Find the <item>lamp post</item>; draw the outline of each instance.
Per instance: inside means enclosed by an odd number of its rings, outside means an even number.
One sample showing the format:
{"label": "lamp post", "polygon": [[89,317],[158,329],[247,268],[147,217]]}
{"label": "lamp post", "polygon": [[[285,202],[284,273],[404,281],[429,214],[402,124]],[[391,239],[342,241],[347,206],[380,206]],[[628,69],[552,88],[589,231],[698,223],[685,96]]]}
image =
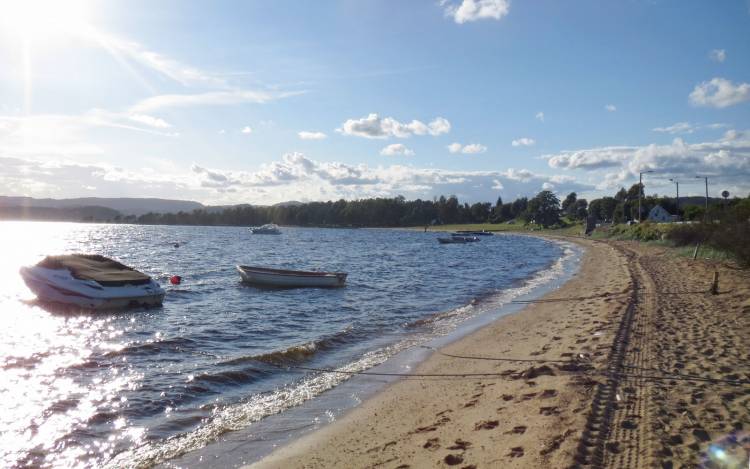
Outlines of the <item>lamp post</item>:
{"label": "lamp post", "polygon": [[679,217],[679,183],[677,180],[670,178],[669,180],[674,183],[676,184],[676,202],[677,214]]}
{"label": "lamp post", "polygon": [[638,197],[639,195],[638,202],[638,221],[640,225],[642,218],[641,205],[641,201],[644,190],[643,192],[642,175],[647,173],[651,173],[655,172],[652,170],[648,170],[646,171],[639,172],[639,192]]}
{"label": "lamp post", "polygon": [[708,177],[704,176],[695,176],[695,178],[700,179],[704,179],[705,181],[705,201],[704,218],[704,222],[706,222],[708,218]]}

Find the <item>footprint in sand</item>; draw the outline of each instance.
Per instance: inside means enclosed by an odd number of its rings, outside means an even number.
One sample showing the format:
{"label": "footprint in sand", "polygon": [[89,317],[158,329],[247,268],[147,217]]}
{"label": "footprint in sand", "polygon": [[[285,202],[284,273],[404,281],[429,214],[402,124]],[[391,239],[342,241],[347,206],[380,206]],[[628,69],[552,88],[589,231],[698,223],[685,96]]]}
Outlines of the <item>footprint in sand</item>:
{"label": "footprint in sand", "polygon": [[472,444],[472,443],[460,439],[456,439],[455,444],[449,447],[447,447],[447,449],[452,450],[465,450],[469,448]]}
{"label": "footprint in sand", "polygon": [[439,439],[437,438],[432,438],[427,440],[423,446],[423,448],[427,449],[431,451],[434,451],[440,448]]}
{"label": "footprint in sand", "polygon": [[463,462],[463,456],[456,454],[450,454],[446,456],[445,455],[444,461],[447,465],[454,466],[452,465],[457,465]]}
{"label": "footprint in sand", "polygon": [[540,407],[540,411],[539,413],[546,416],[557,415],[561,412],[560,411],[557,406],[553,406],[551,407]]}
{"label": "footprint in sand", "polygon": [[527,427],[525,426],[516,426],[510,431],[505,433],[508,434],[524,434],[527,429]]}
{"label": "footprint in sand", "polygon": [[539,397],[543,399],[551,398],[557,396],[557,390],[553,389],[546,389],[541,393]]}
{"label": "footprint in sand", "polygon": [[482,421],[475,424],[475,430],[487,430],[492,429],[498,426],[500,421],[496,420],[492,420],[490,421]]}
{"label": "footprint in sand", "polygon": [[516,458],[517,457],[521,457],[524,455],[524,451],[523,447],[513,447],[515,448],[511,448],[511,450],[508,456]]}

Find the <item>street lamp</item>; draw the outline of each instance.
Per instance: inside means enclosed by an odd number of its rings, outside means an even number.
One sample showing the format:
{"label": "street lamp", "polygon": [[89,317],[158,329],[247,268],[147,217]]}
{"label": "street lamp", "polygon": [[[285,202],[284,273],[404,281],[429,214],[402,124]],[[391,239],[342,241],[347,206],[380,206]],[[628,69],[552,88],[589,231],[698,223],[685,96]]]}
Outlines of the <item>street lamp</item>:
{"label": "street lamp", "polygon": [[669,180],[674,183],[676,184],[676,199],[677,215],[679,215],[679,183],[677,180],[670,178]]}
{"label": "street lamp", "polygon": [[641,200],[643,192],[642,175],[648,173],[652,173],[655,171],[651,170],[649,170],[645,171],[639,172],[639,188],[638,209],[638,222],[640,223],[642,219],[641,204]]}
{"label": "street lamp", "polygon": [[705,205],[704,218],[704,222],[706,222],[708,215],[708,177],[704,176],[695,176],[695,178],[700,179],[704,179],[705,181]]}

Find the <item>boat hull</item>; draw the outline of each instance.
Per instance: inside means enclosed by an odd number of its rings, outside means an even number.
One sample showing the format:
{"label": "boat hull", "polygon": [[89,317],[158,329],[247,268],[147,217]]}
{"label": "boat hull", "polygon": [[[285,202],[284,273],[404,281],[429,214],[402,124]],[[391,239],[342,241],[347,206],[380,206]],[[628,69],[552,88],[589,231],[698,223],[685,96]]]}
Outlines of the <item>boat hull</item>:
{"label": "boat hull", "polygon": [[473,242],[477,242],[481,240],[475,236],[458,236],[454,235],[449,238],[438,238],[438,242],[442,244],[463,244]]}
{"label": "boat hull", "polygon": [[243,282],[250,284],[269,287],[284,288],[331,288],[342,287],[345,285],[347,274],[339,272],[318,272],[290,271],[275,269],[260,268],[247,266],[236,266]]}
{"label": "boat hull", "polygon": [[153,280],[143,285],[130,285],[115,287],[109,287],[103,286],[92,280],[82,280],[74,278],[66,269],[48,269],[35,266],[33,267],[23,267],[20,272],[26,284],[41,302],[65,305],[85,309],[98,311],[113,310],[141,307],[154,307],[161,306],[166,292]]}

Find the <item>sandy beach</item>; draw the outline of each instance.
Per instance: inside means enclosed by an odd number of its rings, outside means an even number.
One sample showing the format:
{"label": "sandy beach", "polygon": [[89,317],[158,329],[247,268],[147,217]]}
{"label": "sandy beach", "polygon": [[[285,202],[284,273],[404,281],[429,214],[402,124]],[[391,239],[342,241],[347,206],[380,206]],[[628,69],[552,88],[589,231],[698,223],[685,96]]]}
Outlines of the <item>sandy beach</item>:
{"label": "sandy beach", "polygon": [[[750,389],[748,368],[750,329],[750,275],[729,266],[676,257],[665,248],[643,247],[635,244],[580,241],[586,248],[579,273],[563,286],[523,309],[443,348],[415,369],[414,374],[494,374],[480,377],[408,378],[394,383],[334,423],[283,447],[249,468],[382,467],[386,468],[465,467],[690,467],[718,455],[740,467],[748,444]],[[708,294],[714,271],[719,273],[719,295]]]}

